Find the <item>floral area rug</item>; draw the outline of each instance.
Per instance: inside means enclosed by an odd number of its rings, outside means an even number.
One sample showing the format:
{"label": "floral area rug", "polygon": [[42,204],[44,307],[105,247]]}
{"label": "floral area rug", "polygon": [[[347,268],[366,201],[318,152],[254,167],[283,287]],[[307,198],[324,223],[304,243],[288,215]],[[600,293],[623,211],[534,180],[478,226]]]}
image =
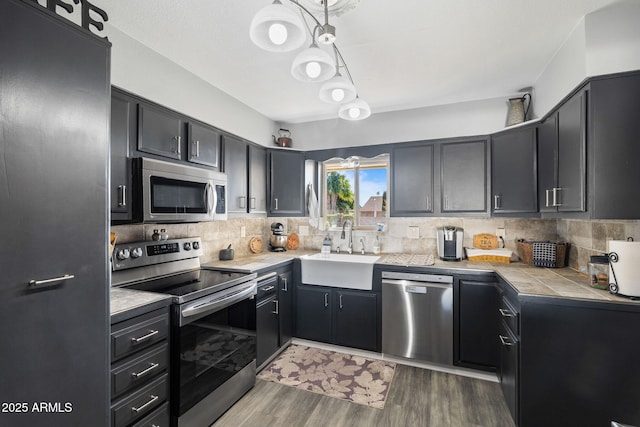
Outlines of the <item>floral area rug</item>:
{"label": "floral area rug", "polygon": [[382,361],[299,345],[291,345],[286,350],[258,375],[259,379],[269,381],[328,396],[345,400],[379,409],[383,408],[395,371],[395,363]]}

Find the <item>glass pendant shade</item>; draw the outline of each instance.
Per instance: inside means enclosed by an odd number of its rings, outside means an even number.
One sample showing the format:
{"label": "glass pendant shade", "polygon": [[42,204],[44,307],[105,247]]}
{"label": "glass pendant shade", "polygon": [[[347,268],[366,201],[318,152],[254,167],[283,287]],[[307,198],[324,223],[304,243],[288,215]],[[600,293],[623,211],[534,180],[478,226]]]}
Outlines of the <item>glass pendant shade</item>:
{"label": "glass pendant shade", "polygon": [[310,47],[300,52],[295,58],[292,65],[291,72],[295,79],[305,82],[320,82],[330,79],[335,73],[336,69],[331,56],[325,51],[321,49],[313,43]]}
{"label": "glass pendant shade", "polygon": [[369,105],[364,101],[359,98],[357,98],[351,102],[347,103],[340,106],[338,114],[340,118],[347,120],[360,120],[368,118],[372,114]]}
{"label": "glass pendant shade", "polygon": [[357,94],[355,86],[345,77],[338,73],[334,77],[322,85],[319,94],[320,99],[325,102],[334,104],[338,104],[352,101],[356,98]]}
{"label": "glass pendant shade", "polygon": [[272,4],[265,7],[259,11],[254,17],[251,23],[250,30],[250,37],[253,43],[265,50],[275,52],[286,52],[294,50],[303,45],[306,39],[306,34],[303,22],[295,11],[281,4],[280,0],[275,0]]}

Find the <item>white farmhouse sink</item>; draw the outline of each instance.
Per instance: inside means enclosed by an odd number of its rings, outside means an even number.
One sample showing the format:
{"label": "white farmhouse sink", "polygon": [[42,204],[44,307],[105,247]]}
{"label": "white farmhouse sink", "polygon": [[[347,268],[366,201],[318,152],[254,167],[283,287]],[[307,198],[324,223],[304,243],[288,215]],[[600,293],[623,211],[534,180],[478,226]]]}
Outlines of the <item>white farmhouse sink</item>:
{"label": "white farmhouse sink", "polygon": [[300,257],[301,263],[301,275],[303,284],[355,289],[366,290],[371,290],[372,286],[373,266],[380,256],[348,254],[324,254],[319,253],[311,255],[307,255]]}

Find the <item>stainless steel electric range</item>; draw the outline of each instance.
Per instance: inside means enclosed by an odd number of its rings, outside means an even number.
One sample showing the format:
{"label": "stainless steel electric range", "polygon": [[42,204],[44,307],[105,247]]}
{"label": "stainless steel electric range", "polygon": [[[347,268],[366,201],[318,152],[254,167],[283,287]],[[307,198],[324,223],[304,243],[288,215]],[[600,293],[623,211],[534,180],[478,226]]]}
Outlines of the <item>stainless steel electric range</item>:
{"label": "stainless steel electric range", "polygon": [[172,296],[170,350],[171,355],[170,376],[170,402],[172,426],[199,426],[210,425],[243,395],[255,385],[256,367],[256,301],[257,285],[256,274],[219,271],[201,268],[199,258],[203,253],[201,238],[194,237],[161,241],[120,244],[115,246],[113,258],[112,286],[164,294]]}

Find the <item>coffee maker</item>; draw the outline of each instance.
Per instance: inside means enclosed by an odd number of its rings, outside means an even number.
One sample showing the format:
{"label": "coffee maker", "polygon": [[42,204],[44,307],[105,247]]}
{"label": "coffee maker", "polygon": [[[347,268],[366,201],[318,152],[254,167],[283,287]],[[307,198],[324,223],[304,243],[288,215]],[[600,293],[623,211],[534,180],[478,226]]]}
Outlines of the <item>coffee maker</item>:
{"label": "coffee maker", "polygon": [[460,261],[463,256],[463,241],[464,233],[462,228],[453,226],[444,226],[437,230],[437,245],[438,255],[441,260],[448,261]]}

